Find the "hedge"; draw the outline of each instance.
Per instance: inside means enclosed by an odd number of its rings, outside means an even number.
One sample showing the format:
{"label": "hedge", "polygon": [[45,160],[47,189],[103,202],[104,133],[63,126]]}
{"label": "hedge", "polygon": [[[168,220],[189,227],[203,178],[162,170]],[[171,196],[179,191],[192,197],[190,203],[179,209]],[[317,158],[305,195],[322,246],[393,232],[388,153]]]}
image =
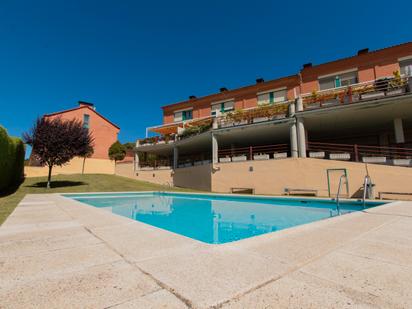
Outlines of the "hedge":
{"label": "hedge", "polygon": [[24,145],[21,139],[8,136],[7,132],[4,128],[0,126],[0,192],[4,191],[8,188],[19,184],[23,178],[24,174],[24,164],[25,150]]}

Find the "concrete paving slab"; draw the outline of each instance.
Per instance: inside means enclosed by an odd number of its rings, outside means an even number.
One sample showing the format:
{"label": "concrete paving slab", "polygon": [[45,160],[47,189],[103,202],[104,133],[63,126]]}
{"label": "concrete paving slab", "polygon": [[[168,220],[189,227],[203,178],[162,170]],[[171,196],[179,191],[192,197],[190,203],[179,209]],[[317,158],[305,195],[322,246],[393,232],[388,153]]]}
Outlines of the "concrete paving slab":
{"label": "concrete paving slab", "polygon": [[223,306],[223,308],[280,308],[290,309],[297,308],[311,308],[315,309],[322,308],[376,308],[383,304],[376,296],[368,293],[362,293],[352,289],[345,288],[335,283],[312,276],[298,271],[288,275],[251,292],[232,300]]}
{"label": "concrete paving slab", "polygon": [[322,258],[301,268],[301,271],[325,280],[331,281],[346,288],[353,289],[363,293],[369,293],[378,297],[383,301],[389,303],[392,308],[412,308],[412,268],[406,267],[369,258],[360,257],[340,252],[333,252]]}
{"label": "concrete paving slab", "polygon": [[102,242],[101,240],[95,237],[82,228],[72,229],[63,235],[49,235],[45,237],[31,237],[30,239],[2,241],[0,238],[0,257],[20,257],[37,255],[45,252],[72,248],[97,244]]}
{"label": "concrete paving slab", "polygon": [[170,255],[166,257],[152,259],[135,263],[143,270],[167,285],[173,287],[179,294],[192,301],[195,307],[205,308],[216,305],[267,281],[280,276],[289,270],[291,266],[281,262],[272,260],[270,264],[263,258],[253,253],[241,250],[229,249],[224,247],[212,246],[209,249],[187,250],[187,252],[176,255]]}
{"label": "concrete paving slab", "polygon": [[7,308],[100,308],[107,308],[129,300],[152,293],[160,288],[159,286],[131,265],[122,261],[112,263],[94,266],[74,272],[61,273],[38,280],[21,283],[9,289],[0,289],[1,308]]}
{"label": "concrete paving slab", "polygon": [[358,239],[352,243],[347,245],[340,250],[346,253],[363,257],[378,260],[385,262],[397,264],[405,266],[412,266],[412,246],[405,246],[397,244],[392,244],[387,242]]}
{"label": "concrete paving slab", "polygon": [[60,273],[77,271],[89,267],[121,260],[121,257],[108,248],[103,244],[84,246],[80,244],[74,248],[43,252],[32,256],[6,257],[0,258],[1,274],[0,288],[4,288],[25,282],[36,280],[40,280],[56,273]]}
{"label": "concrete paving slab", "polygon": [[188,308],[184,303],[171,293],[166,290],[162,289],[135,299],[112,307],[112,308],[117,309],[133,309],[137,308],[154,309],[183,309]]}

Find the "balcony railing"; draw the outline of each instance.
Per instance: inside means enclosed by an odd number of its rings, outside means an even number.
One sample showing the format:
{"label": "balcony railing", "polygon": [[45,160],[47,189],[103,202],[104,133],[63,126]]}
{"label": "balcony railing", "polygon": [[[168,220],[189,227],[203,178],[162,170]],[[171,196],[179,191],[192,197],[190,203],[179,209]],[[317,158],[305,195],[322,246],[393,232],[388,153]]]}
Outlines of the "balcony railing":
{"label": "balcony railing", "polygon": [[224,149],[218,150],[219,162],[223,163],[228,162],[234,162],[250,160],[258,160],[279,159],[288,157],[289,151],[289,144],[277,144],[275,145],[253,146],[236,148]]}
{"label": "balcony railing", "polygon": [[277,119],[281,119],[286,117],[288,112],[288,108],[291,101],[276,104],[272,104],[264,105],[249,109],[236,110],[232,112],[229,112],[217,118],[218,127],[223,128],[243,125],[268,121]]}
{"label": "balcony railing", "polygon": [[308,142],[307,147],[308,153],[308,157],[326,159],[330,159],[350,161],[370,163],[392,163],[395,165],[401,165],[410,166],[412,162],[412,149],[410,145],[403,145],[406,147],[394,146],[375,146],[352,144],[338,144],[314,142]]}
{"label": "balcony railing", "polygon": [[336,105],[356,103],[374,99],[403,95],[411,91],[411,77],[395,76],[391,78],[384,78],[372,81],[331,89],[319,91],[315,91],[310,94],[303,95],[303,100],[304,110],[317,109]]}
{"label": "balcony railing", "polygon": [[172,160],[152,160],[148,161],[139,161],[139,168],[142,170],[148,170],[163,169],[167,169],[171,168],[172,164]]}

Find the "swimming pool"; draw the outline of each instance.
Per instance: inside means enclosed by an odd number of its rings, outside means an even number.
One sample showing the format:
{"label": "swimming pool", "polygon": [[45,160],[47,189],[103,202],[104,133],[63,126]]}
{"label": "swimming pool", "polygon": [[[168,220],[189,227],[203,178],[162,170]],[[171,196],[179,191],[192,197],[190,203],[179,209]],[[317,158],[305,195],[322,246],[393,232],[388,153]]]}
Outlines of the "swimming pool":
{"label": "swimming pool", "polygon": [[[303,224],[328,218],[337,215],[336,203],[332,200],[271,197],[242,196],[224,195],[152,192],[138,193],[131,192],[129,193],[78,194],[64,194],[64,196],[101,209],[175,233],[204,242],[214,244],[222,244],[258,235],[277,231]],[[348,201],[340,201],[341,214],[363,210],[362,202]],[[382,202],[367,202],[366,207],[371,207],[383,204]]]}

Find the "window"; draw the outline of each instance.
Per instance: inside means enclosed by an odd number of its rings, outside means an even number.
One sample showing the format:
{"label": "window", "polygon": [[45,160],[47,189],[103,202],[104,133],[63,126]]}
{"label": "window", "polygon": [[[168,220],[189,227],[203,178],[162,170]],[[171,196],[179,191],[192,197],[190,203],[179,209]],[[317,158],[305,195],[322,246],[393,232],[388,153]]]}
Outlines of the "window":
{"label": "window", "polygon": [[272,91],[260,94],[258,94],[258,105],[271,104],[283,102],[287,100],[287,90],[285,89],[281,89],[283,90]]}
{"label": "window", "polygon": [[83,127],[89,129],[90,121],[90,116],[91,115],[85,114],[83,116]]}
{"label": "window", "polygon": [[400,71],[401,75],[412,76],[412,59],[407,59],[409,60],[404,60],[399,62],[400,67]]}
{"label": "window", "polygon": [[339,87],[347,86],[358,83],[358,78],[357,71],[353,71],[353,72],[344,73],[319,79],[319,83],[320,89],[321,90],[331,89]]}
{"label": "window", "polygon": [[174,121],[177,122],[193,119],[193,115],[192,110],[186,110],[184,111],[179,111],[174,113]]}
{"label": "window", "polygon": [[220,114],[234,110],[234,101],[232,100],[230,101],[222,102],[220,103],[212,104],[211,109],[211,115],[215,117],[215,116],[219,116]]}

